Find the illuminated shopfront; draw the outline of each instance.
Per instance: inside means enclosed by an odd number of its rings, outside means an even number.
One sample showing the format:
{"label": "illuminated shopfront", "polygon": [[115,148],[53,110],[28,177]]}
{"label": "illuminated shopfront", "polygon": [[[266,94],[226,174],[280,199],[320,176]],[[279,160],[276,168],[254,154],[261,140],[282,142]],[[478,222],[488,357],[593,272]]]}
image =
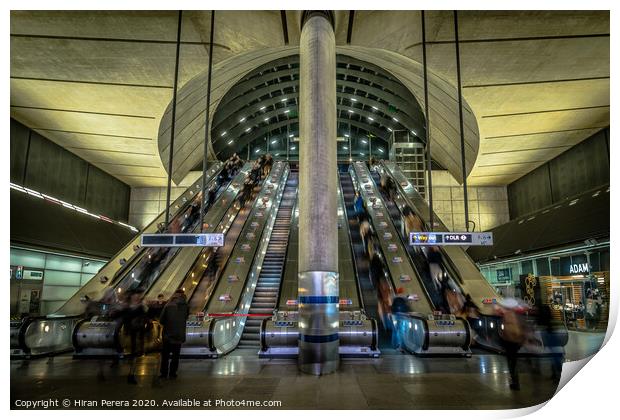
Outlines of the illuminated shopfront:
{"label": "illuminated shopfront", "polygon": [[551,251],[544,253],[508,259],[480,265],[481,272],[490,283],[504,296],[514,296],[527,300],[529,296],[523,285],[524,280],[529,274],[537,282],[540,289],[540,301],[551,305],[552,313],[556,320],[561,320],[569,329],[582,330],[605,330],[607,325],[609,304],[610,261],[609,243],[604,243]]}

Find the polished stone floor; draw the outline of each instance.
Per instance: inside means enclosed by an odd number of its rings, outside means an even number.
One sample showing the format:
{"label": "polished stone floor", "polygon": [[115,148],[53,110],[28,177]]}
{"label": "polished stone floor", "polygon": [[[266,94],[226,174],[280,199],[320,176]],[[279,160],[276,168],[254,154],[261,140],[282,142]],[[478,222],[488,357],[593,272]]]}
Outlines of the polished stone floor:
{"label": "polished stone floor", "polygon": [[[238,350],[219,360],[182,360],[178,379],[161,381],[157,379],[158,356],[143,357],[138,367],[138,385],[129,385],[126,380],[128,365],[124,362],[113,368],[110,361],[72,360],[70,356],[58,356],[53,359],[40,359],[27,362],[11,361],[11,398],[13,407],[16,399],[106,399],[113,400],[154,399],[160,407],[163,400],[194,398],[200,400],[279,400],[283,409],[495,409],[531,406],[549,399],[555,391],[557,382],[551,380],[548,361],[541,359],[520,360],[522,390],[509,391],[507,366],[504,357],[489,354],[475,355],[469,359],[461,358],[426,359],[392,352],[374,360],[344,360],[338,372],[321,377],[307,376],[298,372],[295,360],[260,360],[249,350]],[[101,367],[103,378],[97,375]]]}
{"label": "polished stone floor", "polygon": [[[157,408],[162,408],[164,400],[197,399],[204,406],[204,401],[211,400],[212,408],[230,408],[215,406],[217,400],[232,401],[279,401],[281,409],[498,409],[519,408],[539,404],[551,398],[557,388],[557,381],[551,379],[550,361],[545,358],[521,358],[518,363],[521,379],[521,391],[511,391],[508,386],[509,377],[506,359],[502,356],[478,351],[470,358],[420,358],[388,349],[376,360],[357,359],[343,360],[337,373],[320,377],[299,374],[295,360],[260,360],[252,350],[238,350],[218,360],[182,360],[178,379],[158,380],[158,355],[150,355],[141,359],[137,367],[138,385],[127,384],[128,362],[124,361],[113,367],[110,361],[84,360],[73,360],[70,355],[26,361],[11,361],[11,403],[14,408],[16,400],[70,399],[72,409],[76,400],[101,400],[130,401],[134,399],[153,400]],[[571,333],[566,357],[574,360],[588,356],[599,348],[603,334]],[[256,408],[248,405],[240,405],[236,408]]]}

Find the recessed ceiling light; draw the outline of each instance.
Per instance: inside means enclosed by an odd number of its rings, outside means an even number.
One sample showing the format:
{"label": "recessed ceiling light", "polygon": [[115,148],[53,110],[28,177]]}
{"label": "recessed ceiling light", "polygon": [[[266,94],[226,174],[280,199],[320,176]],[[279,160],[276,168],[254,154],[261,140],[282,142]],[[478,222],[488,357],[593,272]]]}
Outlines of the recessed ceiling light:
{"label": "recessed ceiling light", "polygon": [[249,132],[251,129],[251,127],[249,127],[245,129],[245,132]]}
{"label": "recessed ceiling light", "polygon": [[344,136],[344,137],[349,138],[350,136],[350,135],[345,133]]}
{"label": "recessed ceiling light", "polygon": [[354,111],[352,110],[348,110],[348,113],[354,113]]}
{"label": "recessed ceiling light", "polygon": [[353,98],[351,98],[351,101],[356,102],[357,102],[357,99]]}
{"label": "recessed ceiling light", "polygon": [[239,122],[241,123],[245,121],[247,119],[244,117],[240,119]]}
{"label": "recessed ceiling light", "polygon": [[287,100],[287,98],[284,98],[280,101],[282,102],[286,102]]}
{"label": "recessed ceiling light", "polygon": [[267,106],[264,106],[260,107],[260,109],[261,111],[265,109],[266,107]]}
{"label": "recessed ceiling light", "polygon": [[363,144],[367,144],[367,141],[363,139],[364,140],[361,140]]}
{"label": "recessed ceiling light", "polygon": [[221,135],[222,137],[226,135],[228,133],[225,131],[221,133]]}
{"label": "recessed ceiling light", "polygon": [[385,151],[381,148],[378,148],[378,151],[382,153]]}
{"label": "recessed ceiling light", "polygon": [[389,128],[387,128],[389,132],[393,132],[393,130],[392,129],[388,127]]}
{"label": "recessed ceiling light", "polygon": [[375,120],[371,117],[366,117],[369,119],[367,120],[373,121]]}
{"label": "recessed ceiling light", "polygon": [[255,153],[259,153],[261,149],[259,148],[258,147],[255,151]]}
{"label": "recessed ceiling light", "polygon": [[345,150],[348,150],[348,147],[347,146],[343,146],[344,151]]}
{"label": "recessed ceiling light", "polygon": [[272,139],[271,144],[273,144],[277,143],[277,140],[273,140]]}
{"label": "recessed ceiling light", "polygon": [[396,122],[400,121],[396,118],[394,117],[393,117],[391,118]]}
{"label": "recessed ceiling light", "polygon": [[294,136],[294,134],[290,134],[289,137],[289,138],[293,138]]}
{"label": "recessed ceiling light", "polygon": [[295,150],[296,148],[297,147],[293,146],[292,145],[291,150]]}
{"label": "recessed ceiling light", "polygon": [[412,134],[417,136],[417,133],[413,130],[411,130],[411,132]]}
{"label": "recessed ceiling light", "polygon": [[285,110],[284,113],[287,114],[291,111],[289,110]]}
{"label": "recessed ceiling light", "polygon": [[375,106],[372,106],[372,109],[377,110],[379,109]]}
{"label": "recessed ceiling light", "polygon": [[231,145],[234,141],[235,140],[231,140],[226,143],[229,145]]}
{"label": "recessed ceiling light", "polygon": [[269,121],[269,118],[265,118],[264,120],[265,122]]}

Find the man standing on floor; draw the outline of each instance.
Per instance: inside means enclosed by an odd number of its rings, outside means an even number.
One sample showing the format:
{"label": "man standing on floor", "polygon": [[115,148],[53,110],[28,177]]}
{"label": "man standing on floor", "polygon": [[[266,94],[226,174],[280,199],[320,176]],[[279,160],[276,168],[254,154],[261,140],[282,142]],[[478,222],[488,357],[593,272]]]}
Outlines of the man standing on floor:
{"label": "man standing on floor", "polygon": [[160,322],[163,329],[163,341],[161,357],[160,378],[175,378],[179,363],[180,353],[181,347],[186,337],[186,323],[189,313],[189,309],[184,291],[181,289],[177,289],[162,311],[160,318]]}

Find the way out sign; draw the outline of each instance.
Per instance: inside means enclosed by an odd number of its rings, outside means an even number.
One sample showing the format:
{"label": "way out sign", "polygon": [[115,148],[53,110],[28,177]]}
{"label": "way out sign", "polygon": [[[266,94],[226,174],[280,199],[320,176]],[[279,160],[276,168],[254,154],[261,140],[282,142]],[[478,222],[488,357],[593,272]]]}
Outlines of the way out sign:
{"label": "way out sign", "polygon": [[410,245],[419,246],[448,246],[452,245],[465,246],[493,246],[493,234],[490,232],[410,232]]}
{"label": "way out sign", "polygon": [[194,246],[201,247],[224,247],[224,233],[203,233],[201,234],[145,234],[141,235],[141,247],[190,247]]}

